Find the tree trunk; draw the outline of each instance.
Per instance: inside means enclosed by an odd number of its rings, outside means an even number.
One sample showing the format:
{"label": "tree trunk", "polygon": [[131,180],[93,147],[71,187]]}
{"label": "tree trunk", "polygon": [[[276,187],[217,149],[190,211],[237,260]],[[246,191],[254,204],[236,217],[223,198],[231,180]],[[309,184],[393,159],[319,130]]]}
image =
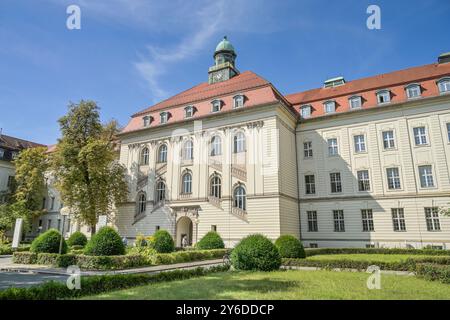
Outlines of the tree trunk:
{"label": "tree trunk", "polygon": [[95,224],[91,226],[91,238],[96,232],[96,225]]}

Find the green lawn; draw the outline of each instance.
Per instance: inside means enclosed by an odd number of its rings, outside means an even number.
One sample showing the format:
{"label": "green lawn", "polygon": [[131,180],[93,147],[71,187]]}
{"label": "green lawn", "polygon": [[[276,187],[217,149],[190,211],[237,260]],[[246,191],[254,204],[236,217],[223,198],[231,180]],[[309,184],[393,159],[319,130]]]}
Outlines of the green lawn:
{"label": "green lawn", "polygon": [[217,299],[351,299],[450,299],[450,286],[442,283],[428,281],[411,276],[381,275],[381,290],[368,290],[365,284],[370,274],[357,272],[309,271],[295,271],[291,270],[266,273],[260,272],[235,272],[217,273],[199,278],[170,282],[161,283],[103,294],[85,299],[198,299],[202,300]]}
{"label": "green lawn", "polygon": [[426,258],[431,256],[423,255],[417,255],[395,254],[330,254],[328,255],[319,255],[311,256],[306,259],[311,260],[341,260],[341,259],[357,261],[371,261],[392,262],[400,262],[405,260],[409,258],[415,259]]}

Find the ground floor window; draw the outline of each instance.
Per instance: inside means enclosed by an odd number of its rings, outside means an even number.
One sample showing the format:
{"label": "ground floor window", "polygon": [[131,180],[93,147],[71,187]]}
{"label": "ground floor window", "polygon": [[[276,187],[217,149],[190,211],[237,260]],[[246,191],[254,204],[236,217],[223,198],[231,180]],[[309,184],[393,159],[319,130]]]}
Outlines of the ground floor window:
{"label": "ground floor window", "polygon": [[307,211],[308,227],[308,232],[316,232],[318,231],[317,212],[315,211]]}
{"label": "ground floor window", "polygon": [[345,232],[344,213],[344,211],[342,210],[333,210],[334,227],[334,231],[337,232]]}
{"label": "ground floor window", "polygon": [[439,211],[439,207],[428,207],[426,208],[425,209],[425,215],[427,227],[428,232],[429,231],[440,231]]}
{"label": "ground floor window", "polygon": [[239,186],[237,187],[236,187],[233,194],[234,196],[234,207],[238,208],[245,211],[246,209],[246,192],[244,187],[243,186]]}
{"label": "ground floor window", "polygon": [[363,231],[374,231],[374,229],[373,214],[372,209],[365,209],[361,210],[362,219]]}
{"label": "ground floor window", "polygon": [[406,226],[404,214],[404,209],[402,208],[393,208],[391,209],[393,224],[393,230],[396,231],[406,231]]}

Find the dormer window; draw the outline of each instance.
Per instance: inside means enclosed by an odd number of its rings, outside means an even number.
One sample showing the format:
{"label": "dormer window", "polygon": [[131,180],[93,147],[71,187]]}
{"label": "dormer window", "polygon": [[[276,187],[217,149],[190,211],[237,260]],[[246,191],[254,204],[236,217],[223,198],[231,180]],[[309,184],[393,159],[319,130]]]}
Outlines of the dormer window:
{"label": "dormer window", "polygon": [[355,109],[363,107],[362,106],[362,100],[361,96],[353,96],[349,98],[349,104],[351,109]]}
{"label": "dormer window", "polygon": [[450,93],[450,78],[444,78],[437,81],[438,88],[439,87],[440,94],[445,93]]}
{"label": "dormer window", "polygon": [[240,108],[244,106],[244,102],[245,98],[244,95],[237,95],[233,98],[234,102],[234,106],[232,107],[236,108]]}
{"label": "dormer window", "polygon": [[329,100],[331,101],[328,101],[324,102],[324,110],[326,114],[333,113],[334,113],[336,109],[336,105],[335,101]]}
{"label": "dormer window", "polygon": [[304,105],[300,107],[301,117],[305,119],[305,118],[309,118],[311,115],[311,106],[309,105]]}
{"label": "dormer window", "polygon": [[410,99],[419,98],[421,95],[421,88],[419,84],[411,84],[407,86],[406,85],[405,89],[408,99]]}
{"label": "dormer window", "polygon": [[213,114],[215,112],[219,112],[221,110],[222,102],[221,100],[215,100],[211,102],[212,104],[212,110]]}
{"label": "dormer window", "polygon": [[391,94],[389,90],[381,90],[377,92],[377,98],[378,104],[382,104],[389,103],[391,100]]}
{"label": "dormer window", "polygon": [[151,116],[144,116],[143,119],[143,126],[146,127],[150,126],[151,123],[153,119]]}
{"label": "dormer window", "polygon": [[194,113],[194,107],[192,106],[188,106],[184,109],[185,111],[185,118],[189,118],[193,117]]}
{"label": "dormer window", "polygon": [[163,124],[167,123],[168,121],[169,116],[168,112],[164,112],[160,113],[160,123]]}

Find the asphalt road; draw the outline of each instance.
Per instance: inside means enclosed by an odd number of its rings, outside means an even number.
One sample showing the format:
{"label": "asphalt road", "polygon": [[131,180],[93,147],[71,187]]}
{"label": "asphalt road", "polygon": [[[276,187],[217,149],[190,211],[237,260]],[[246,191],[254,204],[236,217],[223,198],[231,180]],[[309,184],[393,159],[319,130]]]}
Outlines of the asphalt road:
{"label": "asphalt road", "polygon": [[0,272],[0,290],[9,288],[10,287],[28,287],[52,280],[57,281],[66,282],[68,276],[52,275],[41,274],[31,273],[7,272]]}

